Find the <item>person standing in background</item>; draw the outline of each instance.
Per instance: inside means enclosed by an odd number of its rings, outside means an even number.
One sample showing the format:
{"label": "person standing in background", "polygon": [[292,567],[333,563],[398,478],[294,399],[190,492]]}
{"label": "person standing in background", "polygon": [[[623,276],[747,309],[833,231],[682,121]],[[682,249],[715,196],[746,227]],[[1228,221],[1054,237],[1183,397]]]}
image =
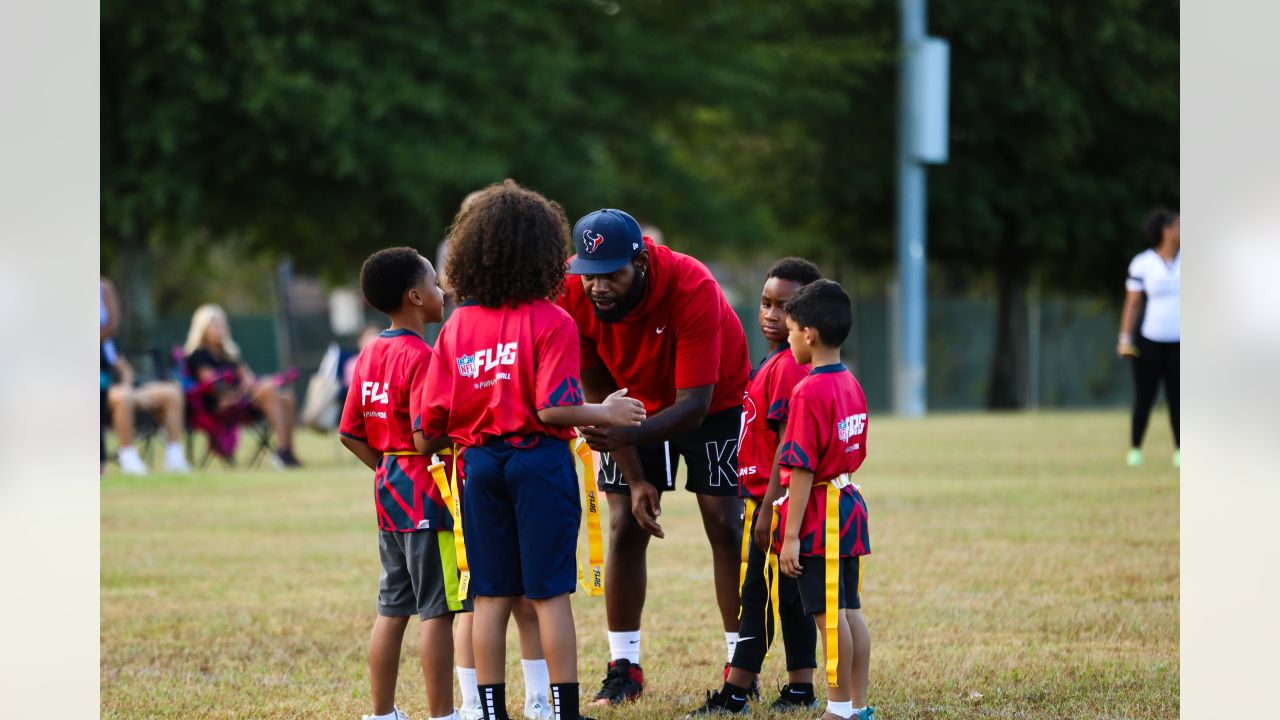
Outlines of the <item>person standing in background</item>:
{"label": "person standing in background", "polygon": [[[1133,258],[1129,266],[1126,284],[1127,295],[1122,312],[1117,355],[1131,360],[1135,384],[1135,395],[1131,423],[1131,448],[1126,457],[1130,467],[1142,464],[1141,446],[1160,382],[1164,382],[1175,447],[1172,463],[1175,467],[1180,465],[1179,408],[1180,354],[1180,218],[1176,212],[1158,207],[1149,215],[1143,230],[1150,248]],[[1143,319],[1138,334],[1134,334],[1140,313]]]}

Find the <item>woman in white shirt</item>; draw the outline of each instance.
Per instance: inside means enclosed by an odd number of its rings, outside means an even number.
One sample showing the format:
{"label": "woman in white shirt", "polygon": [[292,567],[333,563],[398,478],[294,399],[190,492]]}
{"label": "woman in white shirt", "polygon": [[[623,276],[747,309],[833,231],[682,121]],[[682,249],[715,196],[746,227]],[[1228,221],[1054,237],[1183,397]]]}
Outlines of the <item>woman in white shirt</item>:
{"label": "woman in white shirt", "polygon": [[[1127,295],[1122,313],[1117,355],[1132,360],[1135,383],[1135,396],[1131,425],[1131,448],[1126,459],[1129,466],[1142,464],[1141,445],[1161,380],[1164,384],[1175,445],[1179,449],[1179,404],[1180,292],[1180,239],[1179,214],[1161,207],[1152,212],[1144,227],[1149,249],[1137,255],[1130,263],[1126,283]],[[1180,449],[1173,455],[1173,465],[1180,466]],[[1134,332],[1140,313],[1143,319],[1136,337]]]}

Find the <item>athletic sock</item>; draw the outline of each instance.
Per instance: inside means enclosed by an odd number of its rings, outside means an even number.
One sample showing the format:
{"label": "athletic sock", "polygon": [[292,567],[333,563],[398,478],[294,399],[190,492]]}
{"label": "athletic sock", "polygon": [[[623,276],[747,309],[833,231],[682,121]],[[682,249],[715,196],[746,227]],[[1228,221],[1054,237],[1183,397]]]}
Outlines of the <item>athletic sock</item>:
{"label": "athletic sock", "polygon": [[463,707],[478,707],[480,704],[475,668],[467,668],[457,665],[455,669],[461,693]]}
{"label": "athletic sock", "polygon": [[724,704],[724,708],[734,713],[741,712],[745,707],[747,703],[748,689],[744,688],[725,682],[721,691],[721,697]]}
{"label": "athletic sock", "polygon": [[853,716],[853,706],[852,701],[838,702],[828,700],[827,712],[847,720]]}
{"label": "athletic sock", "polygon": [[393,712],[381,715],[375,715],[369,716],[369,720],[398,720],[402,717],[397,708],[393,707]]}
{"label": "athletic sock", "polygon": [[484,720],[509,720],[505,704],[505,683],[489,685],[482,685],[478,686]]}
{"label": "athletic sock", "polygon": [[732,663],[736,647],[739,637],[739,632],[724,632],[727,655],[727,662]]}
{"label": "athletic sock", "polygon": [[549,673],[547,663],[545,659],[526,660],[522,658],[521,662],[525,684],[525,698],[526,704],[538,696],[545,698],[549,697]]}
{"label": "athletic sock", "polygon": [[580,716],[579,693],[579,683],[558,683],[550,684],[550,700],[555,720],[579,720]]}
{"label": "athletic sock", "polygon": [[866,706],[862,706],[864,707],[852,708],[852,717],[856,718],[860,716],[862,712],[866,709]]}
{"label": "athletic sock", "polygon": [[640,663],[640,630],[626,632],[608,632],[608,637],[612,660],[625,659],[636,665]]}
{"label": "athletic sock", "polygon": [[456,709],[448,715],[440,717],[431,717],[430,720],[458,720]]}

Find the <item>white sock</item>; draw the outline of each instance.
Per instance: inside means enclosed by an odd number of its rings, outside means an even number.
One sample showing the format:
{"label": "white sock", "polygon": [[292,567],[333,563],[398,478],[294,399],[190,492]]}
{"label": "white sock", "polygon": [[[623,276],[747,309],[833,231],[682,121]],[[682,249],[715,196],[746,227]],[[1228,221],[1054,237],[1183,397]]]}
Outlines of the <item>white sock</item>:
{"label": "white sock", "polygon": [[402,716],[398,710],[398,708],[393,706],[393,712],[381,715],[375,715],[369,716],[370,720],[399,720]]}
{"label": "white sock", "polygon": [[626,632],[608,632],[608,637],[612,660],[626,659],[635,664],[639,664],[640,656],[640,630]]}
{"label": "white sock", "polygon": [[431,720],[458,720],[456,709],[455,711],[450,713],[450,715],[437,718],[432,716]]}
{"label": "white sock", "polygon": [[133,445],[127,445],[120,447],[118,455],[121,462],[135,462],[140,463],[142,462],[137,450]]}
{"label": "white sock", "polygon": [[827,712],[842,718],[850,719],[853,715],[853,706],[852,701],[838,702],[828,700]]}
{"label": "white sock", "polygon": [[726,632],[724,633],[727,652],[727,662],[732,662],[739,636],[739,632]]}
{"label": "white sock", "polygon": [[854,716],[859,716],[866,708],[866,706],[862,706],[864,707],[853,708],[852,712]]}
{"label": "white sock", "polygon": [[456,666],[455,668],[461,693],[462,701],[462,707],[479,707],[480,703],[476,673],[476,668],[467,668],[460,666]]}
{"label": "white sock", "polygon": [[548,664],[545,659],[526,660],[522,658],[521,662],[525,684],[525,699],[527,704],[537,696],[545,699],[549,696],[550,689]]}

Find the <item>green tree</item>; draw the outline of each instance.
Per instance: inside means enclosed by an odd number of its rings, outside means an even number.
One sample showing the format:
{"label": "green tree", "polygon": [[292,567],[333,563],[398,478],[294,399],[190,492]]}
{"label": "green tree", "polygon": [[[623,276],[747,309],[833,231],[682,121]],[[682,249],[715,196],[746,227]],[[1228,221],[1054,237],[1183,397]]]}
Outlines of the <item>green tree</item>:
{"label": "green tree", "polygon": [[1018,0],[955,0],[931,5],[930,30],[951,42],[951,160],[930,172],[930,256],[943,262],[974,271],[990,268],[997,288],[997,331],[988,402],[991,407],[1022,406],[1026,387],[1026,292],[1033,275],[1048,288],[1118,296],[1127,260],[1139,247],[1138,230],[1143,214],[1156,203],[1176,204],[1178,195],[1178,12],[1177,3],[1131,0],[1068,4],[1025,3]]}

